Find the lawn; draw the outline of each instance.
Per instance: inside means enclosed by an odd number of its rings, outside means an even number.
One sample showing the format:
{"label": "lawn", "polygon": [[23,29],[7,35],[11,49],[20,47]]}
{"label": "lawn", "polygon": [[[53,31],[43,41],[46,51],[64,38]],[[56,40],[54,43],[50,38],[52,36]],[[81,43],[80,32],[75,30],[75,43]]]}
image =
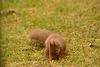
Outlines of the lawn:
{"label": "lawn", "polygon": [[[5,67],[100,67],[100,0],[2,0],[2,8],[1,12],[2,17],[1,24],[3,25],[0,25],[2,30],[1,29],[2,37],[1,48],[2,54],[1,56],[2,60],[1,60]],[[50,31],[54,33],[57,33],[64,37],[66,41],[66,52],[68,52],[71,54],[68,56],[64,56],[62,60],[63,61],[54,60],[50,62],[49,63],[49,58],[45,57],[44,50],[44,46],[40,45],[41,46],[37,46],[38,42],[36,41],[29,42],[27,37],[31,29],[39,29],[46,30]],[[7,11],[11,9],[13,9],[16,11],[13,13],[2,13]]]}

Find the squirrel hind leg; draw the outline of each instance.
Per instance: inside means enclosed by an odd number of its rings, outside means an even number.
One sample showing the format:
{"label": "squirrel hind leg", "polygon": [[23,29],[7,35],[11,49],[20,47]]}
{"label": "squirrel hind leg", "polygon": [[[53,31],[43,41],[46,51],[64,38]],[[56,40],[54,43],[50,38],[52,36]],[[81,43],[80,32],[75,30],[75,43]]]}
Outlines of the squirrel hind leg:
{"label": "squirrel hind leg", "polygon": [[68,56],[69,55],[71,54],[69,53],[64,53],[64,55]]}

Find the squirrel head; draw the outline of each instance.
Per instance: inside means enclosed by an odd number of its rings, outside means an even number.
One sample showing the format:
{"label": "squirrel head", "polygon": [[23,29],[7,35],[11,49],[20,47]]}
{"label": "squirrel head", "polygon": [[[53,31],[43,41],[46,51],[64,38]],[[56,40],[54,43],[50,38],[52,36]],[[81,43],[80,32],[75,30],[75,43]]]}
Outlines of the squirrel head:
{"label": "squirrel head", "polygon": [[50,49],[52,57],[55,58],[59,55],[60,51],[60,45],[59,41],[55,40],[52,40],[50,43]]}

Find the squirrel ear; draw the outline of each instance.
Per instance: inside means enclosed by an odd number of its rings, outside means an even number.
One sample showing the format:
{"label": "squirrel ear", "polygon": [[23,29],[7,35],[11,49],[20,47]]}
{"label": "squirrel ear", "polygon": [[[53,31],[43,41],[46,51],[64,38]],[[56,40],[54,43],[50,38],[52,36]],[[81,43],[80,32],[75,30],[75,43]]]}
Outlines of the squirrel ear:
{"label": "squirrel ear", "polygon": [[50,48],[55,48],[56,46],[56,44],[54,43],[50,43]]}
{"label": "squirrel ear", "polygon": [[56,47],[56,43],[53,43],[53,46]]}
{"label": "squirrel ear", "polygon": [[50,43],[50,48],[52,48],[52,43]]}

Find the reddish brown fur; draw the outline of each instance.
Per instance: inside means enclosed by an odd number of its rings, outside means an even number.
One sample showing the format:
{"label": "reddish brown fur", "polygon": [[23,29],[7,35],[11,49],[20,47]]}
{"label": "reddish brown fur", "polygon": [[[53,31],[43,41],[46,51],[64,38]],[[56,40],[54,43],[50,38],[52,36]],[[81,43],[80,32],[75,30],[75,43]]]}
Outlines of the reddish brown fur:
{"label": "reddish brown fur", "polygon": [[51,32],[47,31],[40,30],[36,29],[37,30],[32,30],[29,34],[29,39],[32,40],[38,40],[44,43],[48,36],[52,34]]}
{"label": "reddish brown fur", "polygon": [[50,33],[52,32],[39,30],[35,29],[37,30],[32,30],[29,34],[29,39],[34,40],[38,40],[44,43],[45,43],[45,52],[46,56],[48,56],[50,60],[51,62],[51,60],[56,58],[57,56],[59,60],[61,60],[64,54],[65,55],[69,55],[69,53],[65,53],[66,47],[65,41],[62,36],[61,36],[57,34],[54,34]]}
{"label": "reddish brown fur", "polygon": [[55,58],[58,57],[59,60],[61,60],[63,56],[64,55],[68,55],[68,53],[65,53],[66,46],[65,41],[66,40],[62,39],[64,38],[57,34],[53,34],[49,36],[45,42],[45,52],[46,56],[48,56],[50,60],[50,61]]}

